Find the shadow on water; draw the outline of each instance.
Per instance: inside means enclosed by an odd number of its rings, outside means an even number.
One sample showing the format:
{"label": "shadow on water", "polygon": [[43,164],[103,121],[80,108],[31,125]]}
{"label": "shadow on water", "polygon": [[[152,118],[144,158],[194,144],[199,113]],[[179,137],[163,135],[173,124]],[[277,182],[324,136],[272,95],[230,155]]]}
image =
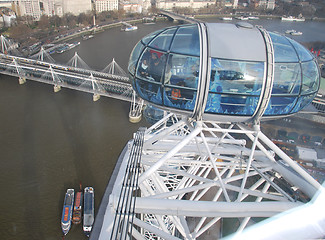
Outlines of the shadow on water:
{"label": "shadow on water", "polygon": [[[35,206],[41,202],[40,195],[40,184],[38,180],[39,173],[40,169],[37,163],[37,150],[38,146],[34,130],[35,126],[38,122],[35,118],[37,110],[34,106],[30,106],[29,101],[34,101],[35,95],[29,95],[25,97],[30,99],[25,102],[24,111],[24,123],[22,135],[23,148],[22,155],[22,168],[21,166],[22,173],[23,185],[21,190],[23,198],[22,201],[24,205],[24,219],[26,230],[27,239],[44,239],[43,229],[39,228],[42,224],[41,212],[41,208],[39,208],[39,211],[35,211]],[[28,158],[32,161],[27,161]]]}
{"label": "shadow on water", "polygon": [[89,152],[89,148],[87,143],[84,129],[82,129],[82,125],[80,125],[80,120],[86,113],[85,109],[78,104],[71,106],[68,100],[63,98],[65,96],[58,96],[55,104],[56,110],[58,112],[60,120],[61,120],[65,135],[67,139],[66,143],[69,145],[65,147],[71,148],[72,154],[72,161],[74,165],[74,172],[76,175],[76,179],[72,179],[66,187],[74,187],[79,190],[79,181],[83,182],[85,178],[94,180],[93,174],[90,169],[90,161],[91,157]]}

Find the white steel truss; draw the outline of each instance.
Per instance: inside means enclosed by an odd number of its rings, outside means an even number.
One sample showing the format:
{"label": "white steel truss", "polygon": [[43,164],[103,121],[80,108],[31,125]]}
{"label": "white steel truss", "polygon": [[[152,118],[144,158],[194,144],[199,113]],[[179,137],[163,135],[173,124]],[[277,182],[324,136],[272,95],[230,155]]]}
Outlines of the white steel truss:
{"label": "white steel truss", "polygon": [[[100,239],[122,239],[151,239],[217,239],[232,232],[242,232],[246,227],[267,218],[307,203],[322,186],[294,161],[281,150],[260,131],[259,125],[249,126],[248,124],[193,121],[186,119],[179,119],[173,114],[169,114],[144,132],[142,142],[141,159],[132,171],[126,165],[133,152],[125,157],[113,190],[110,196],[110,203],[107,208]],[[124,195],[123,200],[120,193],[124,189],[130,189],[131,185],[133,190]],[[117,216],[123,216],[123,224],[114,222]],[[123,202],[130,203],[127,211],[123,209]],[[126,216],[131,227],[116,227],[125,225]],[[134,180],[131,184],[122,177]],[[134,146],[139,146],[139,142],[133,142]]]}

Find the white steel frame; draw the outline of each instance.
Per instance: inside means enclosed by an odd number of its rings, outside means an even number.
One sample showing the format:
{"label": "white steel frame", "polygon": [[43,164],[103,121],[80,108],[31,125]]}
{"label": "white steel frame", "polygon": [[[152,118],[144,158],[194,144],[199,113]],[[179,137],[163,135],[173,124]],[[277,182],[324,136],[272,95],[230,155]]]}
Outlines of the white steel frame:
{"label": "white steel frame", "polygon": [[[223,233],[221,226],[227,222],[233,222],[232,231],[239,233],[249,226],[255,223],[257,218],[267,218],[290,209],[303,205],[310,200],[317,191],[322,188],[320,184],[262,133],[259,125],[251,126],[247,124],[198,121],[192,121],[188,119],[178,119],[174,114],[170,114],[145,131],[141,159],[139,167],[140,173],[137,179],[137,191],[133,193],[134,209],[132,220],[132,227],[125,239],[219,239]],[[122,167],[110,199],[100,235],[100,239],[108,239],[113,226],[112,222],[117,211],[118,194],[121,188],[121,179],[126,170]],[[127,162],[128,156],[123,160]]]}

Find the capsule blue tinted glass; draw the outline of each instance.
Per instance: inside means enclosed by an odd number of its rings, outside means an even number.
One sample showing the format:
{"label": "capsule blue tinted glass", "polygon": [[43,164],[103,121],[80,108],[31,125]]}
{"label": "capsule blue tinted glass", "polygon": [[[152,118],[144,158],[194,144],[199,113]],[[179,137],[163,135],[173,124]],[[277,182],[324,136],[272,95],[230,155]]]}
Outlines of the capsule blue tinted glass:
{"label": "capsule blue tinted glass", "polygon": [[299,60],[297,56],[296,52],[292,45],[286,37],[273,33],[269,33],[271,37],[273,43],[274,49],[275,62],[298,62]]}
{"label": "capsule blue tinted glass", "polygon": [[[247,119],[260,111],[267,102],[261,103],[267,93],[272,93],[263,116],[274,117],[291,114],[301,110],[311,102],[319,88],[319,72],[317,64],[308,50],[293,40],[278,34],[270,33],[274,51],[274,66],[269,64],[260,57],[255,61],[251,57],[248,62],[242,55],[236,60],[236,54],[231,53],[229,59],[224,56],[228,54],[223,52],[222,57],[218,57],[219,51],[212,52],[217,56],[210,56],[209,46],[202,48],[207,50],[206,60],[207,65],[204,69],[200,47],[200,36],[199,25],[194,24],[167,28],[148,35],[138,43],[131,54],[128,69],[132,79],[132,85],[140,97],[163,108],[180,110],[191,113],[203,107],[205,113],[217,119],[219,115],[236,116],[243,116]],[[208,44],[219,44],[210,38]],[[267,69],[271,66],[275,69]],[[265,51],[265,56],[269,55]],[[208,68],[209,73],[205,72]]]}
{"label": "capsule blue tinted glass", "polygon": [[192,26],[188,26],[180,27],[176,33],[175,38],[173,42],[171,47],[171,51],[175,53],[179,53],[184,54],[198,56],[200,55],[200,40],[199,33],[197,25],[190,25]]}

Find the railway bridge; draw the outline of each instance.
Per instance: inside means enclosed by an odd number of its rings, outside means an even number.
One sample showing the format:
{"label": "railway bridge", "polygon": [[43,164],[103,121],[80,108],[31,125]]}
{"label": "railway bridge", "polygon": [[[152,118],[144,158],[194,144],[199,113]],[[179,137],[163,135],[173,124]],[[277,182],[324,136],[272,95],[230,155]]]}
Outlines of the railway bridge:
{"label": "railway bridge", "polygon": [[187,22],[188,23],[195,23],[199,22],[199,20],[189,17],[175,13],[168,11],[164,10],[160,10],[160,14],[167,17],[170,20],[177,21],[181,23]]}
{"label": "railway bridge", "polygon": [[20,54],[15,52],[15,48],[11,47],[10,42],[1,36],[0,70],[0,72],[2,74],[18,77],[20,84],[24,84],[27,79],[53,85],[55,93],[63,88],[67,88],[79,91],[87,92],[93,94],[93,100],[96,101],[102,96],[109,97],[125,101],[131,102],[129,117],[131,122],[135,122],[141,120],[141,114],[143,101],[138,98],[133,90],[126,73],[114,60],[104,69],[100,71],[91,70],[79,56],[76,52],[74,57],[65,65],[54,63],[54,59],[50,56],[48,52],[42,48],[38,54],[34,55],[34,59],[18,56]]}

